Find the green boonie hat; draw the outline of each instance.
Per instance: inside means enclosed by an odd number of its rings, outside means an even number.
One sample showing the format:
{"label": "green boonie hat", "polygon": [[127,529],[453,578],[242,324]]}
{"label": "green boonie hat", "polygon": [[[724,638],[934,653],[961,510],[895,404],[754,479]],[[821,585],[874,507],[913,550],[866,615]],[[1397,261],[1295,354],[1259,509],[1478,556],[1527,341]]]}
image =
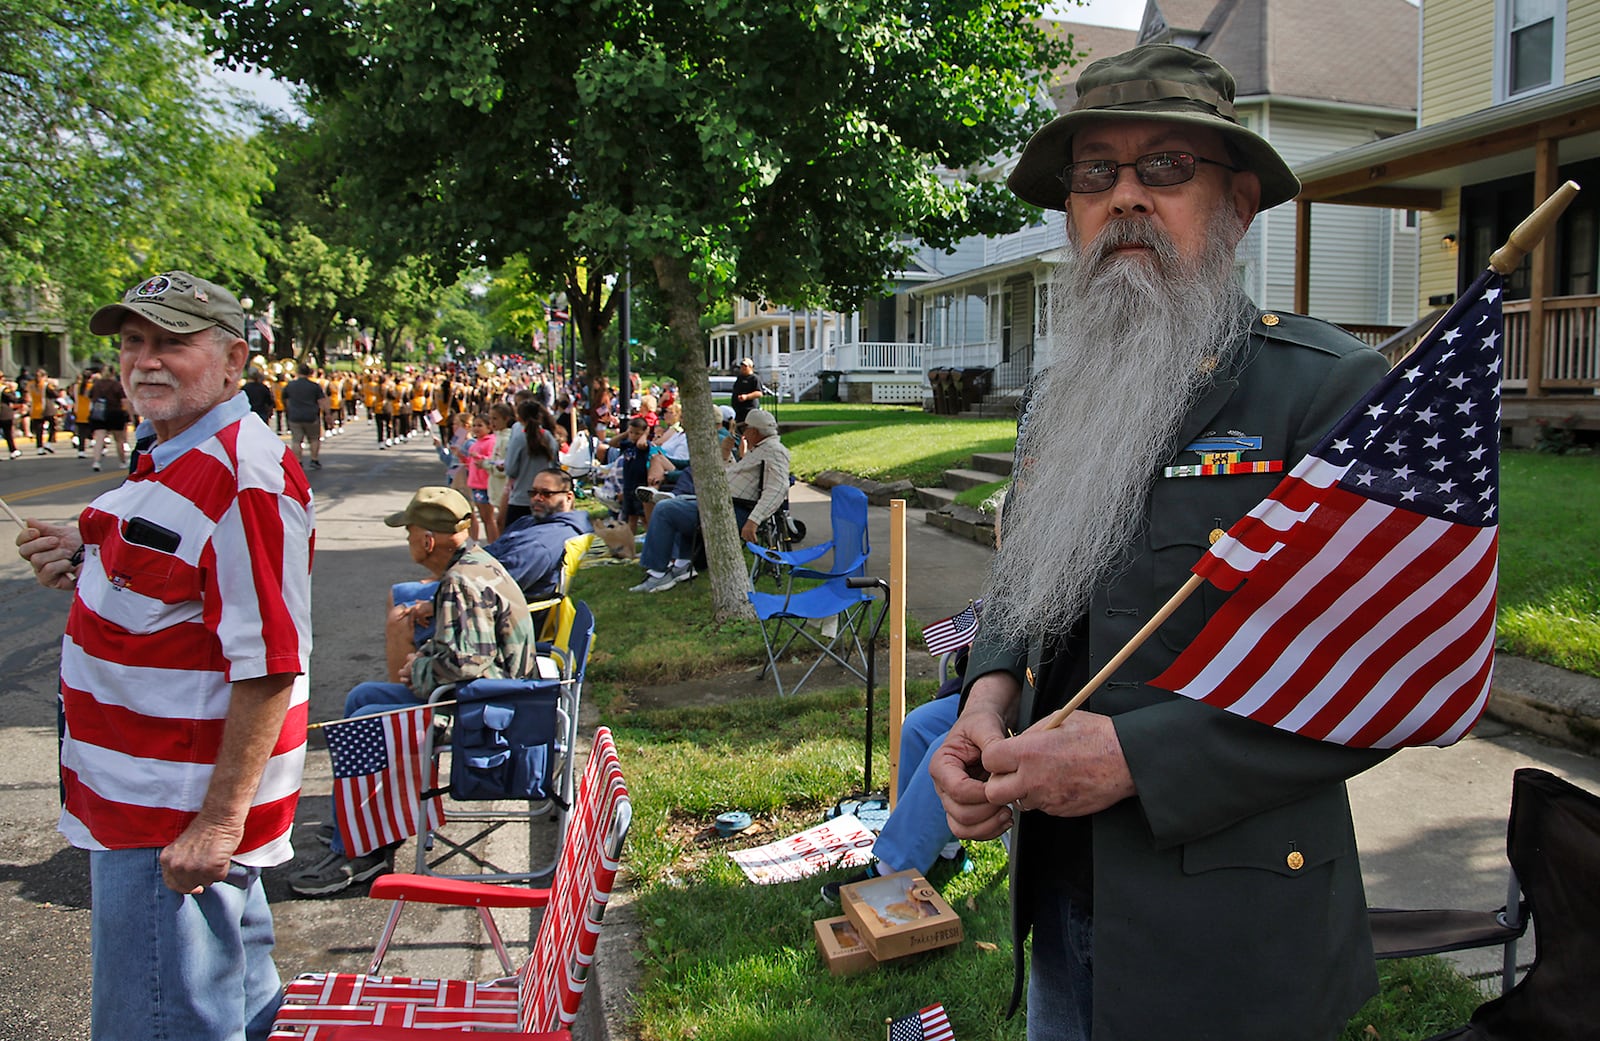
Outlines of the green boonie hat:
{"label": "green boonie hat", "polygon": [[1256,174],[1261,182],[1261,211],[1295,198],[1301,184],[1269,142],[1239,124],[1234,108],[1235,84],[1232,74],[1207,54],[1171,44],[1149,44],[1089,64],[1077,81],[1078,100],[1071,111],[1053,120],[1033,135],[1006,184],[1022,200],[1048,209],[1065,210],[1067,193],[1060,176],[1071,157],[1071,142],[1075,132],[1088,125],[1130,120],[1173,122],[1219,131],[1241,158],[1243,168]]}
{"label": "green boonie hat", "polygon": [[89,328],[96,335],[116,335],[126,314],[136,314],[172,332],[191,333],[218,326],[243,340],[245,324],[243,310],[237,298],[226,288],[183,271],[169,271],[147,279],[125,292],[121,303],[107,305],[97,310],[90,319]]}
{"label": "green boonie hat", "polygon": [[441,486],[426,486],[419,489],[404,510],[385,517],[385,524],[392,527],[415,525],[426,530],[441,533],[455,533],[466,529],[470,525],[471,506],[466,498],[454,489]]}

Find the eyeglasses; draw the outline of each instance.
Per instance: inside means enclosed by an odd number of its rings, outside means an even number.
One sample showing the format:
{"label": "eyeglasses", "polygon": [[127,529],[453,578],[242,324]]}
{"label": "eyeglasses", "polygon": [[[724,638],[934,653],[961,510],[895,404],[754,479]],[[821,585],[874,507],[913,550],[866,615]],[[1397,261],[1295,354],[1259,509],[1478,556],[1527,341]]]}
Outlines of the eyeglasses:
{"label": "eyeglasses", "polygon": [[572,493],[567,489],[555,489],[539,488],[535,487],[530,489],[529,494],[529,498],[553,498]]}
{"label": "eyeglasses", "polygon": [[1179,185],[1193,179],[1197,162],[1220,166],[1233,172],[1240,172],[1239,168],[1182,151],[1164,151],[1144,155],[1129,163],[1117,163],[1108,159],[1087,160],[1067,164],[1059,177],[1070,193],[1089,194],[1106,191],[1114,186],[1122,168],[1132,167],[1140,183],[1148,187],[1161,187]]}

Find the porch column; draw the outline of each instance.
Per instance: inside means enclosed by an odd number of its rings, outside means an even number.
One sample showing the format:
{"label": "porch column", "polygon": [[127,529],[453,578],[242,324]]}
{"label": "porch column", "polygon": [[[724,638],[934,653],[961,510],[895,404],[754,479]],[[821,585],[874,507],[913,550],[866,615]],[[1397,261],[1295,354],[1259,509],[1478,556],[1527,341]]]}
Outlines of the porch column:
{"label": "porch column", "polygon": [[1296,203],[1294,279],[1294,310],[1301,314],[1309,314],[1309,279],[1311,232],[1311,201],[1301,197]]}
{"label": "porch column", "polygon": [[[1529,322],[1527,346],[1528,365],[1526,394],[1529,399],[1542,397],[1543,360],[1545,343],[1545,301],[1553,286],[1553,253],[1550,236],[1545,236],[1531,253]],[[1559,182],[1558,139],[1541,137],[1535,144],[1534,205],[1540,204],[1554,192]]]}

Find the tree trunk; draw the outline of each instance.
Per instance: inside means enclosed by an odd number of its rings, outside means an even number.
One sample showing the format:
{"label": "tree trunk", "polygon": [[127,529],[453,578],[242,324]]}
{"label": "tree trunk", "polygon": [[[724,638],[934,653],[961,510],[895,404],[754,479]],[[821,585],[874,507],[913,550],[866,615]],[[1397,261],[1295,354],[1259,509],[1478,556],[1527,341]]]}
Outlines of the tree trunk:
{"label": "tree trunk", "polygon": [[726,475],[721,463],[715,431],[720,424],[720,416],[713,404],[700,329],[698,297],[689,275],[689,263],[682,257],[656,256],[651,260],[667,306],[669,331],[682,356],[680,389],[683,426],[688,442],[711,585],[714,618],[718,622],[755,616],[747,597],[750,586]]}

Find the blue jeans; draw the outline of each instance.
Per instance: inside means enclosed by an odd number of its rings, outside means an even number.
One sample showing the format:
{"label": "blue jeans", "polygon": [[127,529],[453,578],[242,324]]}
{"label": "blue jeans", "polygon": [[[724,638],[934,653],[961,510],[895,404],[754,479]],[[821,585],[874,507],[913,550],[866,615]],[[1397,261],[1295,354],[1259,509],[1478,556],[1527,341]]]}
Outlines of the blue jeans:
{"label": "blue jeans", "polygon": [[[419,704],[423,699],[417,697],[410,687],[402,683],[372,681],[359,684],[348,693],[344,707],[343,718],[347,718],[378,713]],[[336,826],[330,846],[331,852],[341,855],[347,853],[340,834]]]}
{"label": "blue jeans", "polygon": [[[425,582],[402,582],[394,584],[391,591],[391,604],[398,605],[426,601],[431,603],[440,583],[436,580]],[[413,625],[413,641],[418,647],[435,633],[434,623],[430,620],[426,625]]]}
{"label": "blue jeans", "polygon": [[877,838],[873,852],[885,873],[904,870],[927,871],[934,863],[941,849],[952,839],[943,805],[935,789],[928,769],[931,756],[940,746],[958,714],[960,697],[946,696],[918,706],[906,715],[902,727],[896,805]]}
{"label": "blue jeans", "polygon": [[[693,553],[700,522],[697,498],[675,498],[660,502],[655,505],[640,554],[640,563],[647,571],[660,573],[666,571],[673,560],[690,558]],[[735,506],[735,524],[741,527],[749,515],[749,510]]]}
{"label": "blue jeans", "polygon": [[210,885],[197,895],[178,894],[163,885],[157,848],[90,852],[92,968],[92,1037],[97,1041],[253,1041],[266,1038],[281,1000],[281,985],[271,954],[274,944],[273,926],[258,869],[234,865],[226,881]]}
{"label": "blue jeans", "polygon": [[1061,890],[1050,888],[1038,896],[1032,928],[1032,959],[1027,1001],[1027,1041],[1089,1041],[1091,1035],[1093,996],[1093,916]]}

